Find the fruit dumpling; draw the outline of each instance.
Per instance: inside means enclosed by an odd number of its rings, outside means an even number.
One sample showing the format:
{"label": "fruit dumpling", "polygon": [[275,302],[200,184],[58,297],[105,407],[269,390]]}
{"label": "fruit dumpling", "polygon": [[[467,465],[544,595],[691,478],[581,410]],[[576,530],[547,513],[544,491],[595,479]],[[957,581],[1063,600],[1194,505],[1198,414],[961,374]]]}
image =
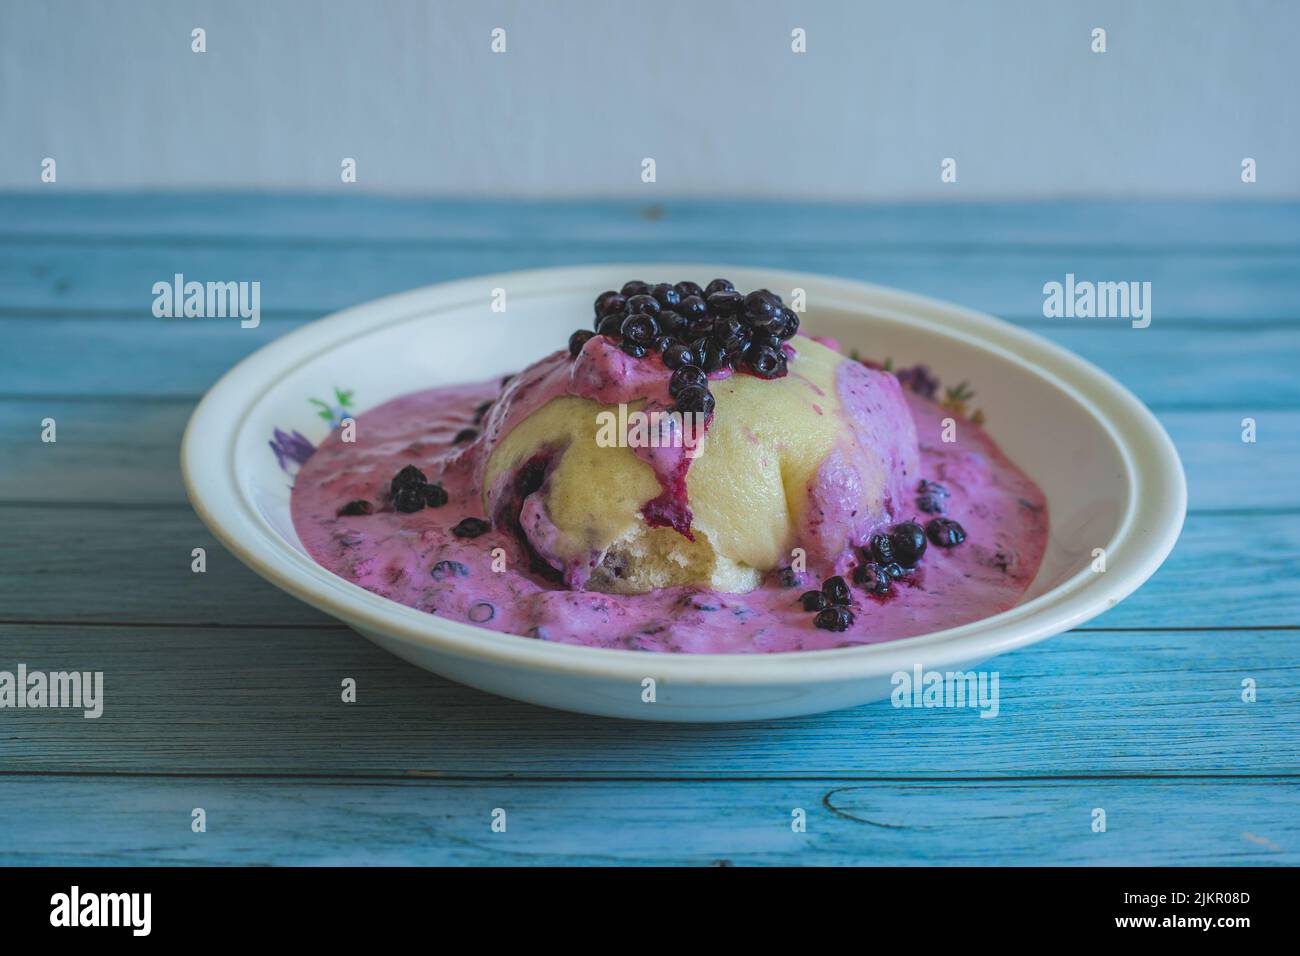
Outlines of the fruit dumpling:
{"label": "fruit dumpling", "polygon": [[550,355],[511,378],[488,412],[471,454],[485,513],[495,527],[512,529],[539,567],[572,589],[630,594],[685,584],[733,594],[755,589],[767,573],[801,558],[813,576],[848,573],[856,547],[878,529],[909,515],[920,470],[916,428],[896,376],[841,356],[836,349],[798,332],[798,316],[766,289],[743,296],[722,279],[708,286],[631,283],[596,299],[596,332],[575,332],[567,350]]}

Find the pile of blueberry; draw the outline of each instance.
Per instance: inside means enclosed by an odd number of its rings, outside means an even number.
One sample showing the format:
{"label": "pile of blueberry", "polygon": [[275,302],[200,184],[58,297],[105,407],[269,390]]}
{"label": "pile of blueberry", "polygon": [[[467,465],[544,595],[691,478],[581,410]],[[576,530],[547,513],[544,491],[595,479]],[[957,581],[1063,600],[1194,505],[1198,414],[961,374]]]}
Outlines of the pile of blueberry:
{"label": "pile of blueberry", "polygon": [[[949,548],[962,543],[966,537],[964,529],[954,520],[943,517],[931,519],[924,527],[914,521],[907,521],[895,525],[886,532],[874,534],[860,551],[862,561],[854,568],[852,576],[854,585],[877,597],[886,597],[891,593],[894,582],[913,572],[931,543],[938,547]],[[836,575],[823,582],[821,589],[806,592],[799,598],[805,611],[816,612],[814,623],[817,628],[844,632],[853,622],[851,590],[843,577]]]}
{"label": "pile of blueberry", "polygon": [[853,571],[854,584],[872,594],[881,597],[888,595],[892,589],[892,583],[914,570],[926,550],[927,544],[926,533],[918,523],[909,520],[896,525],[887,532],[872,535],[867,545],[861,549],[862,561]]}
{"label": "pile of blueberry", "polygon": [[624,352],[636,358],[659,352],[666,367],[673,371],[669,389],[678,411],[709,414],[714,406],[706,375],[727,367],[766,379],[782,378],[787,372],[787,358],[781,344],[795,335],[799,327],[798,316],[776,295],[765,288],[742,295],[728,279],[715,279],[704,287],[689,281],[651,285],[641,281],[628,282],[618,291],[604,291],[595,301],[595,331],[576,330],[569,339],[569,352],[575,358],[589,339],[598,334],[615,341]]}
{"label": "pile of blueberry", "polygon": [[[430,483],[422,471],[413,465],[407,465],[398,472],[391,481],[388,490],[388,502],[397,512],[410,513],[419,511],[426,507],[435,508],[445,506],[450,498],[440,483]],[[346,502],[336,513],[340,516],[364,516],[374,513],[374,505],[364,498]]]}
{"label": "pile of blueberry", "polygon": [[[388,500],[394,510],[403,513],[417,512],[426,507],[437,508],[448,504],[449,496],[440,483],[428,481],[424,473],[414,465],[406,465],[394,476],[389,485]],[[490,530],[490,524],[482,519],[467,516],[452,528],[452,534],[459,538],[476,538]],[[344,504],[336,513],[340,516],[360,516],[373,514],[374,508],[370,501],[359,499]],[[464,567],[453,562],[449,563],[457,568]]]}
{"label": "pile of blueberry", "polygon": [[390,502],[395,510],[404,513],[416,512],[427,506],[435,508],[448,504],[448,495],[440,483],[429,483],[423,472],[413,465],[407,465],[398,472],[391,481],[389,491]]}
{"label": "pile of blueberry", "polygon": [[853,624],[854,618],[851,610],[852,596],[848,585],[843,577],[836,575],[825,580],[820,590],[812,590],[804,593],[800,599],[805,611],[816,612],[814,623],[817,628],[835,631],[843,631]]}

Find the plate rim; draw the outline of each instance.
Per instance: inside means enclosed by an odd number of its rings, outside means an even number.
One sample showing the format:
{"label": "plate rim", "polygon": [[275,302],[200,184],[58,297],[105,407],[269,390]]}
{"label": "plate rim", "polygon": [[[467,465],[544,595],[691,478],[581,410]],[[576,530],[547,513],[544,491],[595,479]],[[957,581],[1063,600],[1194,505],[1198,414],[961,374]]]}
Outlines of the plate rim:
{"label": "plate rim", "polygon": [[[495,273],[433,284],[371,300],[327,315],[283,335],[246,356],[213,384],[191,413],[181,444],[181,470],[188,499],[202,522],[241,562],[282,590],[367,634],[375,632],[460,658],[595,678],[639,681],[648,675],[686,685],[755,685],[835,683],[877,677],[923,664],[929,668],[981,660],[1058,634],[1114,606],[1144,583],[1164,561],[1179,538],[1186,511],[1186,479],[1175,445],[1150,410],[1125,387],[1097,366],[1036,334],[977,310],[899,289],[833,276],[750,266],[661,262],[590,264]],[[511,297],[603,288],[617,276],[658,272],[741,276],[742,282],[816,287],[819,300],[848,311],[906,315],[1026,366],[1085,409],[1106,431],[1125,462],[1130,489],[1127,506],[1106,552],[1113,558],[1117,541],[1134,549],[1123,564],[1112,561],[1104,575],[1084,568],[1041,595],[991,617],[922,635],[848,648],[768,653],[672,654],[589,647],[543,641],[481,628],[401,605],[336,576],[285,542],[252,508],[239,486],[234,450],[243,417],[284,372],[337,347],[357,324],[369,331],[484,298],[484,290],[511,286]],[[217,453],[222,467],[206,465]]]}

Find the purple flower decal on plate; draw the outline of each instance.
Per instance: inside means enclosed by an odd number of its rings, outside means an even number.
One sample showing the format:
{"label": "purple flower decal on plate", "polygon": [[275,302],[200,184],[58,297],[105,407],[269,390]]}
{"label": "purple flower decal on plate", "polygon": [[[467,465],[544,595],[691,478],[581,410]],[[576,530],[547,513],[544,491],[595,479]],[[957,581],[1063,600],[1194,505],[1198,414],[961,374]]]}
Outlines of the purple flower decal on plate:
{"label": "purple flower decal on plate", "polygon": [[273,439],[268,443],[275,454],[279,465],[285,472],[290,473],[289,462],[301,466],[315,452],[315,446],[304,436],[295,430],[291,433],[287,433],[276,427]]}
{"label": "purple flower decal on plate", "polygon": [[[275,427],[273,439],[269,443],[281,469],[291,475],[314,454],[316,448],[310,440],[296,430],[289,433]],[[339,427],[346,421],[353,419],[352,403],[354,392],[335,386],[333,392],[335,400],[333,404],[316,398],[306,400],[317,409],[316,415],[326,422],[331,430]]]}

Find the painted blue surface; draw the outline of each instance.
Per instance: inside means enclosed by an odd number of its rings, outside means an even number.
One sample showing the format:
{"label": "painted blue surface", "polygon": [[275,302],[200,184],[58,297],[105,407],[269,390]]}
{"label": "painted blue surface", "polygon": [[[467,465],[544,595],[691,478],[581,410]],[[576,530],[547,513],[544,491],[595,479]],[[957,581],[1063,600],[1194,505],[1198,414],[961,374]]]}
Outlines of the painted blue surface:
{"label": "painted blue surface", "polygon": [[[1300,205],[1276,203],[1077,203],[886,206],[445,202],[240,195],[98,196],[0,197],[0,399],[0,668],[104,670],[111,694],[98,721],[65,712],[0,710],[0,863],[889,863],[1300,863],[1300,396]],[[635,258],[717,260],[831,272],[905,287],[992,311],[1066,345],[1115,374],[1150,405],[1178,443],[1189,476],[1188,528],[1170,560],[1142,590],[1086,627],[1000,659],[1002,714],[990,721],[970,711],[897,712],[885,705],[766,724],[696,727],[627,724],[541,710],[478,693],[409,667],[262,582],[221,550],[186,506],[176,466],[180,430],[198,395],[239,357],[328,310],[429,282],[495,270]],[[265,319],[258,329],[152,318],[150,286],[173,275],[263,281]],[[1040,287],[1068,271],[1095,279],[1153,281],[1153,327],[1044,320]],[[189,573],[190,548],[208,548],[208,573]],[[340,679],[358,680],[358,703],[339,703]],[[40,421],[57,419],[59,442],[40,443]],[[1257,419],[1258,442],[1240,442],[1244,417]],[[208,832],[191,832],[192,808],[206,809]],[[491,811],[507,810],[508,832],[492,833]],[[1094,809],[1107,811],[1107,832],[1092,832]],[[793,810],[805,810],[807,832],[790,830]],[[1257,701],[1242,701],[1244,679],[1256,682]]]}

